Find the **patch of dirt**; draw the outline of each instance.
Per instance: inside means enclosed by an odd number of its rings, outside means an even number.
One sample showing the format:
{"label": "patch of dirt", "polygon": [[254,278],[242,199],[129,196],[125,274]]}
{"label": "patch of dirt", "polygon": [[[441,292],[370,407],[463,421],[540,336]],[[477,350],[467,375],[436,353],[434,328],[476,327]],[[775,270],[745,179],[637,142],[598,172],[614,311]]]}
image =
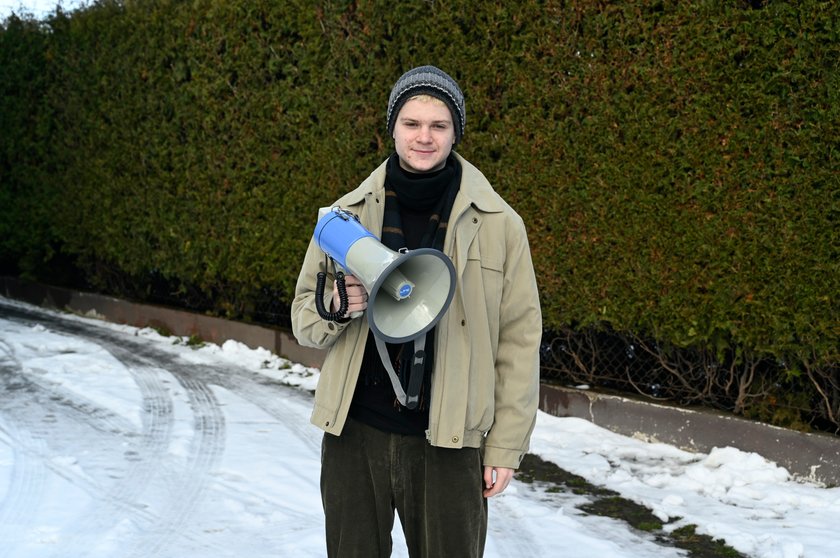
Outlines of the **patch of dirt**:
{"label": "patch of dirt", "polygon": [[746,558],[745,556],[727,545],[722,540],[696,533],[696,526],[690,525],[669,531],[664,530],[666,524],[659,519],[648,508],[623,497],[617,492],[591,484],[584,478],[569,472],[533,454],[527,454],[515,476],[518,480],[528,483],[538,482],[548,484],[547,492],[565,492],[588,496],[590,501],[577,507],[584,513],[612,518],[623,521],[638,530],[651,534],[656,542],[665,546],[680,548],[686,551],[690,558]]}

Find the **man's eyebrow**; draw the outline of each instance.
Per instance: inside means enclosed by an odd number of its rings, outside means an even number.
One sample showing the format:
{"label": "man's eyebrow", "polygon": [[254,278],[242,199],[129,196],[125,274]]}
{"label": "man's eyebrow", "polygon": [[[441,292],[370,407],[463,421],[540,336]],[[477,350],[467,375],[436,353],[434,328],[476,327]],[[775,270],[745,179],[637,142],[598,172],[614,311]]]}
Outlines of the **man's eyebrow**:
{"label": "man's eyebrow", "polygon": [[[422,119],[405,116],[401,116],[398,118],[402,121],[418,121],[422,120]],[[452,123],[452,121],[453,120],[444,118],[445,119],[441,119],[431,120],[432,123]]]}

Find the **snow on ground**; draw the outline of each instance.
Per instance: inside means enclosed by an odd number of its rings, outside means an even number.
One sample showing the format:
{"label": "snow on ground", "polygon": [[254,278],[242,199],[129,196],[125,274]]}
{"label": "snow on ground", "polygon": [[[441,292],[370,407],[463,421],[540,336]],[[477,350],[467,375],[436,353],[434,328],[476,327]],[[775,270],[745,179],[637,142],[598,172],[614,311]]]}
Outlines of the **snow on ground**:
{"label": "snow on ground", "polygon": [[[324,556],[323,521],[318,487],[320,432],[307,422],[319,371],[234,342],[193,348],[182,338],[164,337],[150,329],[139,329],[51,312],[0,297],[0,528],[0,557],[88,557]],[[762,558],[836,557],[840,534],[840,490],[794,480],[786,470],[756,454],[723,447],[706,454],[691,453],[666,445],[621,436],[576,418],[558,418],[540,412],[530,451],[566,470],[651,508],[672,530],[689,523],[747,555]],[[652,537],[613,519],[583,514],[578,508],[588,497],[548,490],[515,480],[504,494],[491,500],[486,557],[569,556],[592,558],[683,556],[684,552],[657,544]],[[394,530],[394,556],[407,556],[398,524]]]}

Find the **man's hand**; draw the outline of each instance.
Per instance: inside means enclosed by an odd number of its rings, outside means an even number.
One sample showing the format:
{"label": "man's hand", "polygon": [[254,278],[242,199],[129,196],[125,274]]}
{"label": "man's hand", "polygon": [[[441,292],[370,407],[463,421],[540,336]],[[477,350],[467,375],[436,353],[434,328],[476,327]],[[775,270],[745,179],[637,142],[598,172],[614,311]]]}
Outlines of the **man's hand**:
{"label": "man's hand", "polygon": [[[348,307],[347,311],[343,317],[347,317],[351,315],[355,312],[362,312],[367,308],[368,294],[365,288],[359,280],[354,275],[345,275],[345,283],[348,300]],[[340,301],[337,284],[338,283],[334,282],[331,306],[331,311],[336,311],[340,306]]]}
{"label": "man's hand", "polygon": [[500,494],[507,488],[513,477],[514,469],[509,468],[484,466],[484,475],[485,489],[482,495],[487,498]]}

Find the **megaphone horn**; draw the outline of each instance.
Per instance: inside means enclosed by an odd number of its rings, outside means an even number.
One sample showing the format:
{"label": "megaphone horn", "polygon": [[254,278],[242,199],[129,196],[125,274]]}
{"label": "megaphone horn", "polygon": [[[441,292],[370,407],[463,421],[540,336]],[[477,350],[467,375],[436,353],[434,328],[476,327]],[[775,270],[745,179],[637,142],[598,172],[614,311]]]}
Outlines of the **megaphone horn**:
{"label": "megaphone horn", "polygon": [[375,335],[390,343],[403,343],[419,337],[435,326],[451,304],[455,288],[455,269],[450,259],[439,250],[424,248],[402,252],[396,252],[381,244],[377,238],[360,223],[355,215],[338,207],[322,211],[313,235],[320,248],[341,267],[359,279],[368,292],[368,322]]}

